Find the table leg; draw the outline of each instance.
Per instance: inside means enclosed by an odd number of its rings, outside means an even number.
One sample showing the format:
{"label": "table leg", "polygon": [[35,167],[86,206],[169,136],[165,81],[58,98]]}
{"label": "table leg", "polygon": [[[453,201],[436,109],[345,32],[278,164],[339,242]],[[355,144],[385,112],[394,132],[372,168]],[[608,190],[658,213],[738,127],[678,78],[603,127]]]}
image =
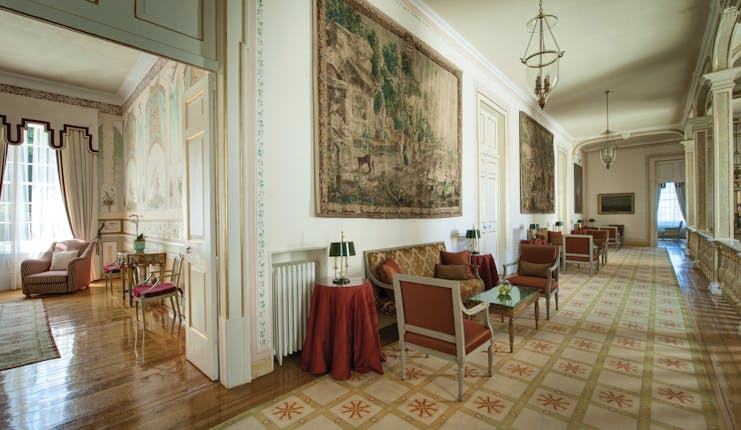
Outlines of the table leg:
{"label": "table leg", "polygon": [[514,317],[512,316],[513,317],[509,317],[509,333],[510,349],[510,353],[513,353],[514,330]]}
{"label": "table leg", "polygon": [[535,302],[535,325],[536,329],[538,328],[539,316],[539,299],[536,299]]}

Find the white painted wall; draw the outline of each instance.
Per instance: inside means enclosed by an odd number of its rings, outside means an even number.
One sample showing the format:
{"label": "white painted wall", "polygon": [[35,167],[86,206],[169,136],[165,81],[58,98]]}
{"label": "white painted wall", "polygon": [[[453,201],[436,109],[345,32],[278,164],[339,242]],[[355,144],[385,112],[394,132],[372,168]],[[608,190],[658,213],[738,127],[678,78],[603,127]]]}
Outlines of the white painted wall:
{"label": "white painted wall", "polygon": [[[616,224],[625,224],[625,232],[624,243],[648,246],[651,242],[650,214],[651,198],[655,198],[653,191],[654,187],[649,183],[649,160],[665,155],[676,154],[683,158],[684,154],[683,146],[677,143],[619,148],[617,159],[610,169],[606,170],[599,158],[599,152],[593,151],[584,153],[584,182],[585,186],[583,219],[595,218],[597,225]],[[635,214],[614,214],[610,215],[598,214],[598,194],[611,193],[626,193],[635,192]]]}
{"label": "white painted wall", "polygon": [[[358,255],[350,259],[350,275],[363,275],[362,250],[444,240],[448,249],[454,246],[453,239],[475,223],[477,211],[476,133],[475,124],[477,88],[507,111],[506,200],[502,202],[508,210],[509,227],[501,230],[511,237],[513,231],[534,222],[544,225],[554,225],[556,214],[520,215],[519,188],[519,109],[524,111],[555,133],[555,143],[571,154],[571,142],[559,130],[558,126],[548,121],[537,107],[487,69],[428,18],[421,16],[413,5],[397,0],[377,0],[371,2],[463,70],[462,112],[463,156],[462,216],[436,219],[388,219],[322,218],[315,216],[314,193],[314,160],[312,102],[313,98],[312,39],[312,2],[275,0],[264,3],[264,84],[265,188],[265,233],[267,253],[318,246],[327,246],[329,242],[339,240],[341,229],[347,239],[354,241]],[[508,242],[508,254],[512,254],[513,244]],[[500,263],[505,259],[497,256]]]}

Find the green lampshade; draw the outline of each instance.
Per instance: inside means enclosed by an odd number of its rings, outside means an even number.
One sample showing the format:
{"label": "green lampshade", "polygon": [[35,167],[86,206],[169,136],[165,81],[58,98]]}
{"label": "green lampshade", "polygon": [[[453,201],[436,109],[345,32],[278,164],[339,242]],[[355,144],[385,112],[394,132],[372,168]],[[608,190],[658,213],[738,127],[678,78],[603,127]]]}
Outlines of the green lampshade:
{"label": "green lampshade", "polygon": [[583,219],[579,219],[578,221],[577,219],[577,223],[582,224],[584,223],[584,220]]}
{"label": "green lampshade", "polygon": [[332,257],[355,256],[354,242],[332,242],[330,245],[329,256]]}
{"label": "green lampshade", "polygon": [[560,227],[564,224],[560,221],[556,221],[555,224],[556,227]]}
{"label": "green lampshade", "polygon": [[590,224],[591,223],[595,222],[595,219],[591,218],[589,220]]}
{"label": "green lampshade", "polygon": [[470,229],[466,231],[466,238],[471,239],[480,238],[480,230],[476,229]]}
{"label": "green lampshade", "polygon": [[535,230],[539,229],[539,224],[530,224],[530,229]]}

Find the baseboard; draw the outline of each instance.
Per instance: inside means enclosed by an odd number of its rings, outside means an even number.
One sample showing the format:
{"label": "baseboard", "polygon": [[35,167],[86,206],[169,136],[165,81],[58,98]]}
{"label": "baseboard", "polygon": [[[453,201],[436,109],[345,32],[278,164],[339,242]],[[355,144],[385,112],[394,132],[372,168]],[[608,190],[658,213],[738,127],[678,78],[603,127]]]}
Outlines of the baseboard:
{"label": "baseboard", "polygon": [[629,241],[625,241],[623,242],[623,246],[627,246],[644,247],[650,246],[650,242],[649,241],[641,240],[633,240]]}
{"label": "baseboard", "polygon": [[253,380],[261,376],[271,373],[274,369],[274,364],[273,355],[266,357],[253,361],[251,366],[252,376]]}

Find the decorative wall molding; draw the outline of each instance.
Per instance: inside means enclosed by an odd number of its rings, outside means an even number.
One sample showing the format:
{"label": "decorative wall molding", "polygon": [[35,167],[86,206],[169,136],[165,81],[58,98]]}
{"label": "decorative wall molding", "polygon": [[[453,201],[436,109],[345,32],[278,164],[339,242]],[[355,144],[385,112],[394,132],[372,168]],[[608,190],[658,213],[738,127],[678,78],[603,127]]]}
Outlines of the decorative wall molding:
{"label": "decorative wall molding", "polygon": [[10,94],[65,104],[98,110],[99,112],[117,115],[121,115],[122,111],[122,107],[106,103],[64,95],[10,85],[0,83],[0,93]]}
{"label": "decorative wall molding", "polygon": [[159,73],[163,68],[167,64],[168,60],[160,57],[157,60],[144,77],[139,83],[120,108],[120,111],[119,115],[128,110],[131,106],[131,105],[138,97],[149,85],[154,78],[158,76]]}

